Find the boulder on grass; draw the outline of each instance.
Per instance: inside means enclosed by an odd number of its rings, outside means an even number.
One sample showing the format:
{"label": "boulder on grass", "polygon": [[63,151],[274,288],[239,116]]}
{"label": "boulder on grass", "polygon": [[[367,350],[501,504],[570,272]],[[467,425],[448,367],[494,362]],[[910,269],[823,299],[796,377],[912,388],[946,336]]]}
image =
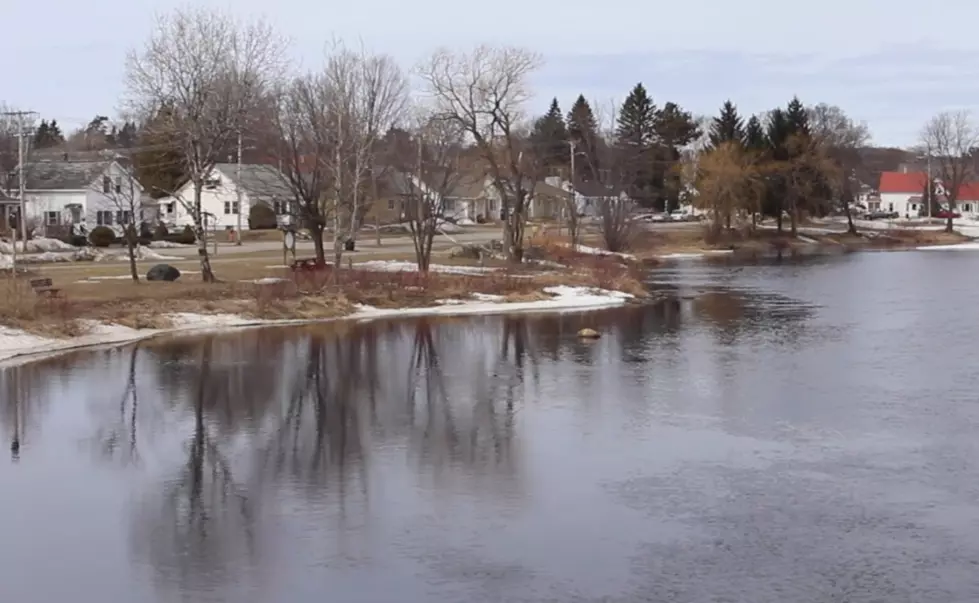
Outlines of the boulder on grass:
{"label": "boulder on grass", "polygon": [[172,282],[177,280],[181,274],[177,268],[167,264],[159,264],[152,267],[146,274],[146,280],[151,281],[161,281]]}
{"label": "boulder on grass", "polygon": [[481,257],[482,248],[476,245],[463,245],[454,247],[449,250],[449,258],[464,258],[477,260]]}

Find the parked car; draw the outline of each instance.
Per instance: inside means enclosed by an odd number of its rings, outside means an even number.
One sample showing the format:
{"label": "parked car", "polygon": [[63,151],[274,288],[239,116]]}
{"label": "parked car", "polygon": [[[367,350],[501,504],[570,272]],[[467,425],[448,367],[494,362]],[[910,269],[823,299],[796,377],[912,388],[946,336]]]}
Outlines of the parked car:
{"label": "parked car", "polygon": [[958,219],[962,217],[960,213],[954,212],[947,210],[940,210],[935,216],[936,218],[943,219],[953,218],[954,219]]}
{"label": "parked car", "polygon": [[898,212],[876,211],[867,213],[864,217],[866,219],[872,220],[881,219],[896,219],[900,217]]}

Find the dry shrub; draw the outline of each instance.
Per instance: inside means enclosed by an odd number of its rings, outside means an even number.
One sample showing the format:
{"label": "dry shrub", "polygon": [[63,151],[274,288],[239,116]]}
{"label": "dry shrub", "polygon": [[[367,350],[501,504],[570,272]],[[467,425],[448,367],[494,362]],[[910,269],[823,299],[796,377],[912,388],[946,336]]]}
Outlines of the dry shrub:
{"label": "dry shrub", "polygon": [[83,335],[87,329],[85,324],[80,319],[78,308],[66,297],[57,297],[37,295],[26,280],[9,278],[4,280],[0,290],[0,315],[4,323],[36,334],[52,337],[72,337]]}

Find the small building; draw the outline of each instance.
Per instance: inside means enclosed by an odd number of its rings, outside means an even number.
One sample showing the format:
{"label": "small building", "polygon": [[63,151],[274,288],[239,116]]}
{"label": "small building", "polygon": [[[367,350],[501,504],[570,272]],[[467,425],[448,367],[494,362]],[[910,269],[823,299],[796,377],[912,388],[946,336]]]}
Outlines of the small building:
{"label": "small building", "polygon": [[[926,172],[882,172],[879,190],[879,205],[871,202],[870,209],[897,213],[901,216],[917,217],[927,214],[928,208],[924,195],[926,194],[928,177]],[[979,182],[970,182],[960,185],[954,211],[968,217],[979,218]],[[947,210],[948,205],[943,184],[939,178],[933,178],[937,205]]]}
{"label": "small building", "polygon": [[[241,164],[240,169],[240,183],[236,180],[238,173],[238,165],[233,163],[221,163],[214,166],[201,192],[201,210],[207,216],[206,227],[211,230],[236,230],[239,224],[239,211],[242,230],[249,230],[248,216],[253,205],[264,204],[273,210],[279,222],[287,222],[292,214],[293,191],[281,172],[274,166],[262,164]],[[172,227],[192,226],[194,222],[191,212],[187,209],[194,203],[194,186],[192,181],[187,181],[170,197],[164,197],[157,200],[159,208],[158,217],[160,221]],[[238,198],[239,186],[241,195],[240,208]]]}
{"label": "small building", "polygon": [[142,220],[142,202],[145,191],[133,174],[114,159],[79,161],[61,159],[55,160],[35,161],[24,165],[25,191],[25,217],[29,226],[44,232],[53,229],[103,226],[118,227]]}

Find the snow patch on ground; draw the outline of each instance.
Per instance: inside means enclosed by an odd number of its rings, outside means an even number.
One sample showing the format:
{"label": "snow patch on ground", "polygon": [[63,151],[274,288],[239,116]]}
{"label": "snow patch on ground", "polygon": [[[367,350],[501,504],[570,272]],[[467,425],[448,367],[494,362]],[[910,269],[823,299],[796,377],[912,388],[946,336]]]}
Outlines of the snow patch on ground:
{"label": "snow patch on ground", "polygon": [[734,250],[707,250],[702,252],[684,253],[673,253],[656,256],[657,258],[663,260],[696,260],[703,259],[711,255],[722,255],[734,253]]}
{"label": "snow patch on ground", "polygon": [[148,244],[148,247],[158,249],[168,249],[187,248],[191,248],[196,247],[196,245],[190,244],[185,244],[169,241],[161,240],[159,241],[153,241]]}
{"label": "snow patch on ground", "polygon": [[[69,339],[54,339],[41,337],[18,330],[0,326],[0,362],[5,362],[17,357],[49,354],[87,347],[130,343],[159,335],[220,330],[245,327],[311,323],[307,320],[255,320],[232,314],[205,315],[189,313],[175,313],[167,316],[172,322],[172,328],[160,330],[136,330],[123,326],[90,322],[90,330],[86,335]],[[554,295],[552,299],[530,302],[502,303],[499,296],[484,296],[473,301],[456,300],[425,308],[382,309],[358,305],[358,311],[350,316],[330,320],[369,320],[429,315],[454,316],[519,313],[524,312],[566,312],[620,306],[634,297],[628,293],[582,287],[556,286],[543,289],[547,293]]]}
{"label": "snow patch on ground", "polygon": [[[20,241],[16,243],[17,253],[39,253],[61,251],[73,251],[77,249],[76,247],[57,239],[43,238],[35,238],[26,242]],[[9,254],[13,252],[13,245],[8,242],[0,241],[0,253]]]}
{"label": "snow patch on ground", "polygon": [[[376,260],[354,264],[354,267],[362,270],[384,272],[417,272],[417,264],[405,261],[388,261]],[[495,272],[497,268],[470,266],[458,266],[450,265],[430,264],[429,269],[432,272],[455,274],[480,275]]]}
{"label": "snow patch on ground", "polygon": [[13,261],[11,256],[4,254],[0,254],[0,270],[9,270],[13,268]]}
{"label": "snow patch on ground", "polygon": [[266,277],[252,280],[243,280],[238,282],[250,283],[260,285],[273,284],[283,282],[289,282],[289,279],[280,278],[276,277]]}
{"label": "snow patch on ground", "polygon": [[613,256],[631,260],[636,259],[636,256],[627,253],[615,252],[579,244],[575,248],[576,252],[587,255],[608,256]]}
{"label": "snow patch on ground", "polygon": [[952,250],[957,251],[974,251],[979,250],[979,242],[967,242],[965,243],[946,245],[923,246],[915,248],[918,250],[931,251],[948,251]]}

